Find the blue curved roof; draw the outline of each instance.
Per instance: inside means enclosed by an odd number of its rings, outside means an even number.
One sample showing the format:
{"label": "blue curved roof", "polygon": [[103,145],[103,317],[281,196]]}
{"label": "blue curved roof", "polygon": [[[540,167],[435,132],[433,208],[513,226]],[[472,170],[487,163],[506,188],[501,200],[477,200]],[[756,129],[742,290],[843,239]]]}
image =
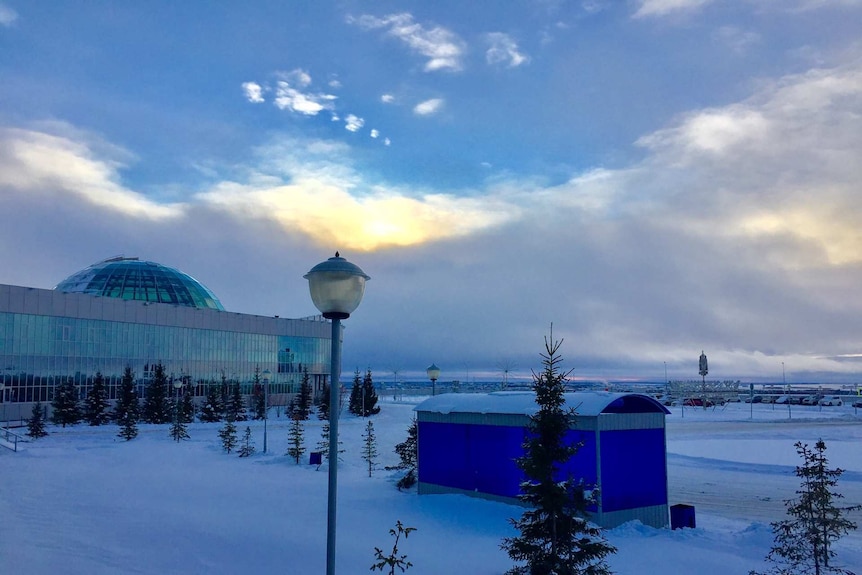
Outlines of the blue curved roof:
{"label": "blue curved roof", "polygon": [[[463,394],[451,393],[431,397],[414,408],[415,411],[443,413],[513,414],[531,416],[539,410],[535,400],[535,393],[531,391],[515,391],[513,392],[494,392],[486,394]],[[602,413],[659,413],[670,414],[669,410],[654,398],[641,394],[594,391],[564,393],[566,407],[573,408],[579,416],[596,416]]]}
{"label": "blue curved roof", "polygon": [[55,286],[55,290],[68,293],[80,293],[131,300],[171,304],[206,309],[225,310],[220,301],[210,290],[189,275],[170,267],[136,258],[117,257],[108,259],[93,265],[70,276]]}

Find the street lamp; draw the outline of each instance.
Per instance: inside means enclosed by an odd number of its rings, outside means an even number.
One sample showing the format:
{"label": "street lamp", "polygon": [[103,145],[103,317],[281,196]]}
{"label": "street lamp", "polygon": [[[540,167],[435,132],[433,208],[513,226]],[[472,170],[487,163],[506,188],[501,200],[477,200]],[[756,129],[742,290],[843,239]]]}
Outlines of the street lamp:
{"label": "street lamp", "polygon": [[329,440],[328,462],[329,466],[326,575],[335,575],[335,546],[337,491],[338,417],[339,382],[341,362],[341,320],[349,318],[350,314],[357,308],[364,294],[365,282],[370,279],[359,267],[342,258],[337,251],[335,256],[313,267],[304,277],[309,283],[310,294],[314,304],[324,317],[331,320],[332,325],[331,338],[331,348],[329,426],[330,431]]}
{"label": "street lamp", "polygon": [[426,370],[427,375],[432,382],[432,396],[436,395],[436,382],[439,377],[441,369],[432,363]]}
{"label": "street lamp", "polygon": [[6,401],[5,390],[7,386],[4,382],[0,382],[0,400],[2,400],[3,406],[3,426],[8,426],[6,419]]}
{"label": "street lamp", "polygon": [[268,389],[271,377],[271,373],[269,369],[265,369],[262,374],[262,378],[264,385],[264,430],[263,453],[267,453],[267,430],[268,408]]}
{"label": "street lamp", "polygon": [[173,382],[173,386],[176,391],[175,414],[174,420],[175,428],[174,432],[176,441],[179,442],[180,440],[179,425],[179,408],[180,398],[179,393],[183,386],[183,381],[181,377]]}

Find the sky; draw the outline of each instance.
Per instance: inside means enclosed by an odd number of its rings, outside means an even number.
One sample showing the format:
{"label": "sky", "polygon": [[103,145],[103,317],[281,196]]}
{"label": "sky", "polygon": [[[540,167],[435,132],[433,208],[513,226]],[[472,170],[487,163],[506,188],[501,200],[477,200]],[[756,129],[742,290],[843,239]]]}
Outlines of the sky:
{"label": "sky", "polygon": [[701,350],[709,356],[711,379],[849,383],[862,380],[862,193],[862,0],[515,0],[511,2],[373,2],[133,3],[0,1],[0,283],[50,289],[69,275],[113,255],[137,257],[183,270],[211,289],[229,311],[291,318],[315,315],[303,274],[338,251],[371,276],[362,304],[345,323],[344,372],[369,368],[382,379],[422,374],[432,361],[441,368],[441,381],[525,377],[539,368],[546,335],[563,341],[561,352],[572,377],[593,379],[696,379]]}

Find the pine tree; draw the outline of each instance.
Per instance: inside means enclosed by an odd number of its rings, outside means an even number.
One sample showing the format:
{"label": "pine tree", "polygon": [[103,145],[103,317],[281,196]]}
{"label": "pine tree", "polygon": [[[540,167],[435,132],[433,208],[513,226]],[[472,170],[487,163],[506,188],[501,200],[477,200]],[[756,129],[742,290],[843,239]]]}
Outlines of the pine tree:
{"label": "pine tree", "polygon": [[100,371],[97,371],[93,379],[93,383],[86,397],[84,404],[84,417],[90,426],[97,426],[105,424],[110,421],[110,416],[108,410],[108,393],[104,378]]}
{"label": "pine tree", "polygon": [[321,420],[328,420],[329,416],[330,398],[330,388],[328,384],[324,384],[320,397],[318,404],[318,418]]}
{"label": "pine tree", "polygon": [[299,418],[293,418],[290,425],[289,430],[288,443],[289,447],[286,454],[292,458],[293,458],[296,464],[300,464],[300,459],[306,450],[304,444],[304,431],[303,420]]}
{"label": "pine tree", "polygon": [[368,475],[370,478],[378,455],[376,438],[374,431],[373,423],[370,419],[367,423],[365,431],[363,435],[363,439],[362,458],[368,463]]}
{"label": "pine tree", "polygon": [[574,420],[574,411],[565,408],[564,387],[568,374],[560,371],[561,358],[557,353],[563,341],[554,341],[545,337],[545,354],[542,354],[543,373],[533,375],[533,387],[539,409],[530,419],[527,435],[523,444],[524,455],[515,461],[524,472],[527,479],[522,483],[519,499],[531,507],[518,520],[510,519],[514,527],[520,531],[520,536],[505,538],[501,546],[514,561],[527,563],[512,568],[508,573],[512,575],[603,575],[611,573],[604,558],[617,550],[604,539],[602,530],[587,521],[587,507],[593,501],[585,494],[587,486],[570,478],[564,480],[560,478],[560,467],[577,452],[578,447],[566,441],[565,437]]}
{"label": "pine tree", "polygon": [[354,375],[353,384],[350,395],[348,407],[349,412],[356,415],[362,415],[362,381],[359,370],[357,368]]}
{"label": "pine tree", "polygon": [[[328,458],[330,442],[330,426],[328,422],[326,422],[322,425],[321,432],[321,438],[316,446],[316,450],[321,453],[322,458],[321,463],[327,460]],[[339,448],[342,444],[339,438],[337,442],[338,450],[338,454],[344,453],[344,450]]]}
{"label": "pine tree", "polygon": [[312,402],[312,389],[307,368],[304,368],[303,375],[299,394],[295,401],[295,408],[293,416],[298,417],[304,420],[308,419]]}
{"label": "pine tree", "polygon": [[378,396],[374,387],[371,370],[368,368],[363,379],[360,406],[361,415],[364,417],[377,414],[380,412],[380,407],[377,405],[378,401]]}
{"label": "pine tree", "polygon": [[220,388],[214,381],[210,381],[207,387],[206,395],[203,404],[201,405],[199,418],[201,422],[217,422],[222,420],[222,416],[223,406],[221,402],[221,393]]}
{"label": "pine tree", "polygon": [[767,556],[767,560],[774,565],[768,573],[779,575],[818,575],[830,573],[853,575],[850,571],[834,565],[833,561],[836,555],[832,544],[858,526],[846,518],[847,513],[862,508],[858,505],[841,507],[835,504],[843,496],[834,490],[838,479],[843,473],[842,469],[828,467],[825,442],[820,438],[812,449],[805,443],[797,442],[794,447],[804,462],[794,471],[801,480],[800,489],[796,491],[799,498],[785,502],[790,519],[771,523],[774,534],[774,545]]}
{"label": "pine tree", "polygon": [[120,428],[118,436],[128,441],[136,437],[138,432],[137,428],[137,424],[139,416],[139,407],[135,384],[134,374],[130,366],[126,366],[121,383],[120,391],[115,410],[115,417]]}
{"label": "pine tree", "polygon": [[79,392],[77,387],[71,378],[66,378],[61,384],[55,387],[52,403],[53,412],[51,417],[52,423],[61,425],[65,428],[66,425],[73,425],[79,423],[81,418],[81,413],[79,405]]}
{"label": "pine tree", "polygon": [[242,445],[238,451],[239,457],[249,457],[255,453],[255,448],[251,440],[251,431],[250,427],[246,427],[243,437],[242,441]]}
{"label": "pine tree", "polygon": [[179,408],[179,418],[184,423],[193,423],[195,414],[194,395],[194,383],[189,380],[183,387],[183,393]]}
{"label": "pine tree", "polygon": [[47,432],[45,429],[44,408],[42,406],[41,402],[37,401],[33,406],[30,418],[27,425],[28,429],[27,435],[34,439],[46,436]]}
{"label": "pine tree", "polygon": [[408,438],[395,446],[395,451],[400,459],[400,463],[395,466],[386,467],[387,470],[407,470],[407,473],[396,483],[396,487],[400,490],[411,488],[416,482],[416,471],[418,463],[418,421],[414,418],[408,429]]}
{"label": "pine tree", "polygon": [[242,396],[240,382],[234,382],[231,386],[231,391],[228,397],[227,403],[225,407],[225,417],[232,418],[236,421],[245,421],[247,418],[244,403]]}
{"label": "pine tree", "polygon": [[172,415],[171,402],[169,401],[168,378],[162,363],[155,364],[152,378],[145,388],[144,393],[145,396],[142,415],[142,419],[147,423],[160,424],[172,422]]}
{"label": "pine tree", "polygon": [[230,453],[236,447],[238,442],[236,426],[232,420],[227,420],[224,425],[219,431],[219,436],[222,442],[222,446],[226,453]]}

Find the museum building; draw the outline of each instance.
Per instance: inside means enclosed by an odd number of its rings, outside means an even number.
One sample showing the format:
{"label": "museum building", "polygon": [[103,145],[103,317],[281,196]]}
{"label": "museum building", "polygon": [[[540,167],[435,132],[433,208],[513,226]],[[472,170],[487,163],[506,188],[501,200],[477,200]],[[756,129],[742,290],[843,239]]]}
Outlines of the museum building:
{"label": "museum building", "polygon": [[214,294],[197,280],[179,270],[137,258],[115,257],[93,265],[68,277],[51,290],[0,284],[0,401],[4,407],[0,414],[5,420],[28,419],[34,402],[51,402],[55,386],[72,379],[84,399],[95,374],[103,374],[112,400],[116,398],[122,376],[128,365],[135,374],[140,398],[157,365],[161,364],[170,377],[192,386],[196,397],[204,396],[208,385],[239,382],[246,395],[261,389],[263,372],[270,372],[269,394],[271,405],[285,404],[289,395],[297,391],[306,369],[314,389],[321,390],[329,378],[331,324],[320,316],[298,320],[227,312]]}

